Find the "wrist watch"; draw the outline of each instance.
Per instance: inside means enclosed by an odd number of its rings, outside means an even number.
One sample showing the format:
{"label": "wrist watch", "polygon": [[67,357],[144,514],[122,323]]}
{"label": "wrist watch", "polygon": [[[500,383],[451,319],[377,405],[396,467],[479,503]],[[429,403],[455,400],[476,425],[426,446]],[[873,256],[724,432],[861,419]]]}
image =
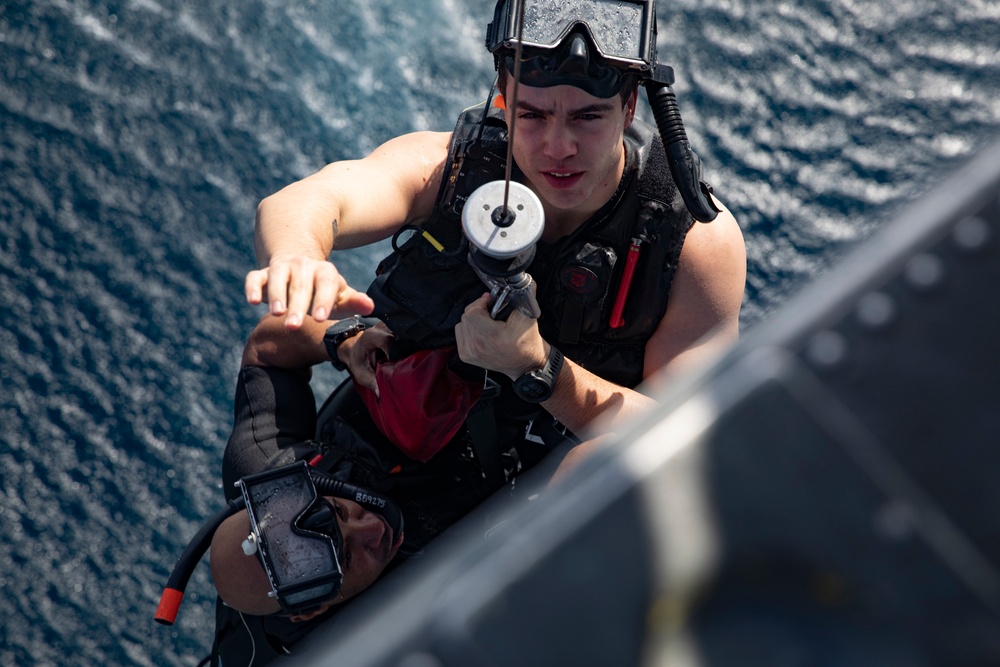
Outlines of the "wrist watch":
{"label": "wrist watch", "polygon": [[328,328],[323,338],[323,342],[330,357],[331,363],[337,370],[346,370],[346,366],[339,358],[337,354],[337,347],[345,340],[354,336],[378,323],[378,318],[363,318],[357,314],[352,317],[347,318],[335,323]]}
{"label": "wrist watch", "polygon": [[533,403],[540,403],[551,397],[557,380],[564,362],[563,354],[554,346],[550,346],[550,353],[544,366],[538,369],[527,372],[514,381],[513,388],[516,395],[523,400]]}

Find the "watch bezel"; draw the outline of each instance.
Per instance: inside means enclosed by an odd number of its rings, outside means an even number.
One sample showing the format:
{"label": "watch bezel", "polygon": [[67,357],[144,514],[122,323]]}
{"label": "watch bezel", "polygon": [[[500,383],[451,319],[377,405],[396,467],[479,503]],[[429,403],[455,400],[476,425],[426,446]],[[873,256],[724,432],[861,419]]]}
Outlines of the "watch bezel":
{"label": "watch bezel", "polygon": [[554,346],[550,346],[550,352],[545,364],[542,368],[526,372],[514,381],[513,388],[516,395],[523,400],[534,403],[544,402],[553,394],[556,382],[564,361],[562,353]]}

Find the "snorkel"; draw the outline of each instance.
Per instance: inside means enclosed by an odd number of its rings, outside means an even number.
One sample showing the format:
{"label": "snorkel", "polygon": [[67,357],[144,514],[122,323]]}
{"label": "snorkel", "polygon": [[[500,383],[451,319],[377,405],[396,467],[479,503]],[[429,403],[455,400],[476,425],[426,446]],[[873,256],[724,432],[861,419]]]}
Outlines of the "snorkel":
{"label": "snorkel", "polygon": [[242,493],[241,497],[231,501],[202,527],[187,546],[174,568],[163,592],[155,617],[156,622],[167,625],[174,624],[190,576],[211,544],[214,534],[225,520],[244,509],[248,511],[251,529],[242,546],[245,555],[257,557],[267,576],[271,589],[268,595],[277,601],[283,613],[291,615],[308,612],[335,598],[344,580],[340,557],[343,552],[343,538],[333,509],[323,496],[330,496],[351,500],[383,517],[391,530],[395,549],[403,541],[403,518],[397,506],[383,495],[343,482],[300,461],[295,463],[241,478],[237,483]]}

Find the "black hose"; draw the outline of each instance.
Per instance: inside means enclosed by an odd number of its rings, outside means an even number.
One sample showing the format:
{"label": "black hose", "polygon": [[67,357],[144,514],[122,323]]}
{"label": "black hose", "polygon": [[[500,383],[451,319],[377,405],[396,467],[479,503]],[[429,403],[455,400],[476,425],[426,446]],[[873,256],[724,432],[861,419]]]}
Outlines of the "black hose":
{"label": "black hose", "polygon": [[180,602],[191,575],[210,545],[215,532],[224,520],[245,508],[245,501],[241,498],[231,501],[205,524],[189,543],[175,565],[165,588],[155,619],[159,623],[170,626],[174,623]]}
{"label": "black hose", "polygon": [[351,500],[366,508],[383,516],[393,532],[393,538],[396,539],[403,534],[403,516],[397,505],[387,497],[363,488],[344,482],[312,468],[310,471],[317,490],[322,495],[328,495]]}
{"label": "black hose", "polygon": [[684,202],[692,216],[698,221],[707,222],[714,220],[720,210],[710,196],[711,188],[701,177],[701,162],[690,146],[686,134],[675,95],[670,85],[650,79],[645,84],[649,101],[667,157],[670,170]]}

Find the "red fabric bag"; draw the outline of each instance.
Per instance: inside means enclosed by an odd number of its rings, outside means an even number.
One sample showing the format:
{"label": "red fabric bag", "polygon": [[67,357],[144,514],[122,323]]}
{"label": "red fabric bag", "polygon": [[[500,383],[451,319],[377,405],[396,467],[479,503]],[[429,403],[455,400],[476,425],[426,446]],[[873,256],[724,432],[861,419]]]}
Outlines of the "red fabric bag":
{"label": "red fabric bag", "polygon": [[483,390],[482,382],[466,380],[455,373],[449,366],[449,362],[457,354],[455,346],[427,350],[420,350],[402,359],[380,363],[376,369],[376,381],[380,398],[372,391],[355,383],[356,388],[377,426],[404,454],[417,461],[426,462],[446,444],[458,432]]}

